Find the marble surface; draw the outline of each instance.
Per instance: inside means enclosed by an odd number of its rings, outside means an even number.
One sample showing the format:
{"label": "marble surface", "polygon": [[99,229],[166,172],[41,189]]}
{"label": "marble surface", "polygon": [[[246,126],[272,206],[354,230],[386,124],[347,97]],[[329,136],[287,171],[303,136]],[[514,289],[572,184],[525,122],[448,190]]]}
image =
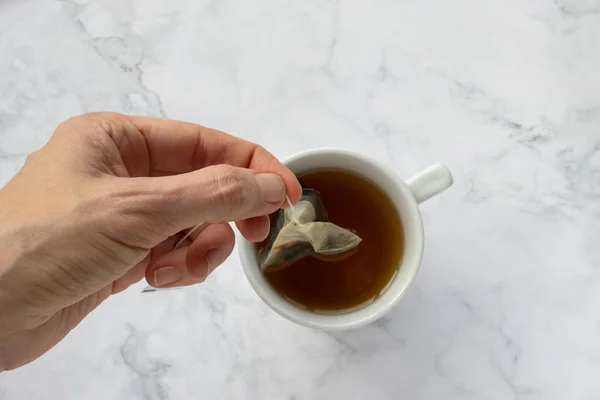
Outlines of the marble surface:
{"label": "marble surface", "polygon": [[384,320],[358,331],[330,334],[295,326],[269,310],[249,288],[236,254],[201,287],[141,295],[142,284],[107,301],[52,351],[27,367],[0,376],[0,399],[148,399],[401,399],[572,400],[600,398],[600,63],[600,2],[596,0],[308,0],[302,1],[244,0],[0,0],[0,185],[8,181],[30,152],[43,145],[59,121],[82,112],[108,110],[189,120],[218,128],[260,143],[280,157],[318,146],[344,147],[374,156],[406,177],[439,160],[447,164],[456,177],[453,188],[422,206],[426,235],[425,256],[417,280],[400,305]]}

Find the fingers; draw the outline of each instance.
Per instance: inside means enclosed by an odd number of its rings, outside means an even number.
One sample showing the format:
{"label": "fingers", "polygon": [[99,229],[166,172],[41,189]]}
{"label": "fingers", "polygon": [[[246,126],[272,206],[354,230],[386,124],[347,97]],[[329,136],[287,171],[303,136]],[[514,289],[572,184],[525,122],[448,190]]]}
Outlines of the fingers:
{"label": "fingers", "polygon": [[231,227],[227,223],[211,224],[189,247],[186,257],[187,269],[191,276],[196,279],[200,279],[204,280],[209,275],[231,255],[235,245],[235,235]]}
{"label": "fingers", "polygon": [[190,285],[202,282],[221,264],[227,259],[233,250],[235,243],[235,235],[228,223],[218,223],[207,226],[192,243],[161,255],[152,260],[145,273],[146,279],[151,286],[164,288]]}
{"label": "fingers", "polygon": [[286,189],[282,180],[278,175],[267,173],[256,173],[250,170],[223,165],[204,168],[187,174],[156,178],[147,178],[141,183],[147,192],[160,194],[161,201],[151,201],[141,205],[147,207],[146,212],[153,216],[153,227],[156,231],[172,235],[190,226],[203,222],[209,223],[216,222],[236,221],[270,214],[282,206],[286,198]]}
{"label": "fingers", "polygon": [[252,242],[260,242],[266,239],[270,230],[270,221],[268,216],[259,216],[236,222],[236,226],[245,239]]}
{"label": "fingers", "polygon": [[301,188],[295,175],[269,152],[260,146],[225,133],[195,124],[156,118],[127,116],[139,132],[131,133],[131,135],[142,134],[145,140],[150,161],[153,176],[185,173],[212,165],[226,164],[237,167],[251,169],[257,172],[273,173],[281,177],[285,185],[287,193],[294,204],[301,198]]}
{"label": "fingers", "polygon": [[129,270],[121,277],[112,283],[112,289],[111,294],[116,294],[126,289],[133,284],[138,282],[144,277],[146,268],[147,268],[150,262],[150,253],[144,259]]}

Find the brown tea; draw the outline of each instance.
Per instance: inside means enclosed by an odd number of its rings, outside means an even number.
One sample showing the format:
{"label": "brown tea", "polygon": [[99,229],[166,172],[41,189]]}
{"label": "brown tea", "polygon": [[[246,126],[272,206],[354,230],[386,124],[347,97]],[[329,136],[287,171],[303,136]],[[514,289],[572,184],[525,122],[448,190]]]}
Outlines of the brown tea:
{"label": "brown tea", "polygon": [[[404,242],[401,221],[392,202],[378,186],[355,174],[340,170],[319,170],[298,176],[304,185],[317,191],[331,222],[357,234],[362,240],[350,255],[339,260],[310,257],[301,259],[284,268],[264,273],[265,278],[276,291],[291,302],[303,308],[317,312],[337,312],[352,309],[364,304],[375,298],[384,290],[395,274],[402,255]],[[265,243],[261,243],[259,250],[265,247]]]}

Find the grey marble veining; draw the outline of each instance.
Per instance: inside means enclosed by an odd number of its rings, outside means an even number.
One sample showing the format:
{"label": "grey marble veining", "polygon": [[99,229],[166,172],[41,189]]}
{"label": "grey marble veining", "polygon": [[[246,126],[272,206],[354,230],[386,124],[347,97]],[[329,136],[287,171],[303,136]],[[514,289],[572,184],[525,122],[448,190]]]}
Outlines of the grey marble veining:
{"label": "grey marble veining", "polygon": [[0,0],[0,185],[10,180],[28,153],[42,146],[60,121],[83,112],[108,110],[189,120],[224,130],[262,144],[280,157],[319,146],[343,147],[376,157],[406,177],[439,160],[454,172],[455,186],[422,206],[426,233],[426,251],[418,278],[402,303],[388,317],[362,330],[333,334],[308,330],[283,320],[261,303],[246,281],[235,254],[203,286],[141,295],[142,284],[107,301],[51,352],[25,368],[0,375],[0,399],[319,399],[596,399],[600,397],[600,105],[600,3],[595,0],[508,0],[306,1],[78,0],[74,1]]}

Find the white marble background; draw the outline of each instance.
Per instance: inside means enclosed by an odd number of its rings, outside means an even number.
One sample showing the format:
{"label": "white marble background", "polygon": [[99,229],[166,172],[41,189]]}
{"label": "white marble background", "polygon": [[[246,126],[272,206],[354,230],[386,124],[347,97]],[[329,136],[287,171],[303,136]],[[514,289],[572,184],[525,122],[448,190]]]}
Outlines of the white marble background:
{"label": "white marble background", "polygon": [[472,399],[575,400],[600,398],[600,5],[599,0],[211,0],[0,0],[0,184],[7,182],[20,167],[26,154],[43,145],[59,121],[82,112],[108,110],[184,119],[219,128],[263,144],[280,157],[317,146],[341,146],[377,157],[405,177],[437,161],[445,162],[455,174],[455,187],[422,206],[427,242],[421,273],[402,304],[382,321],[359,331],[331,334],[308,330],[285,321],[262,304],[246,281],[235,255],[205,284],[196,288],[141,295],[136,288],[109,300],[53,351],[26,367],[0,376],[0,400],[56,399],[129,400],[214,399]]}

